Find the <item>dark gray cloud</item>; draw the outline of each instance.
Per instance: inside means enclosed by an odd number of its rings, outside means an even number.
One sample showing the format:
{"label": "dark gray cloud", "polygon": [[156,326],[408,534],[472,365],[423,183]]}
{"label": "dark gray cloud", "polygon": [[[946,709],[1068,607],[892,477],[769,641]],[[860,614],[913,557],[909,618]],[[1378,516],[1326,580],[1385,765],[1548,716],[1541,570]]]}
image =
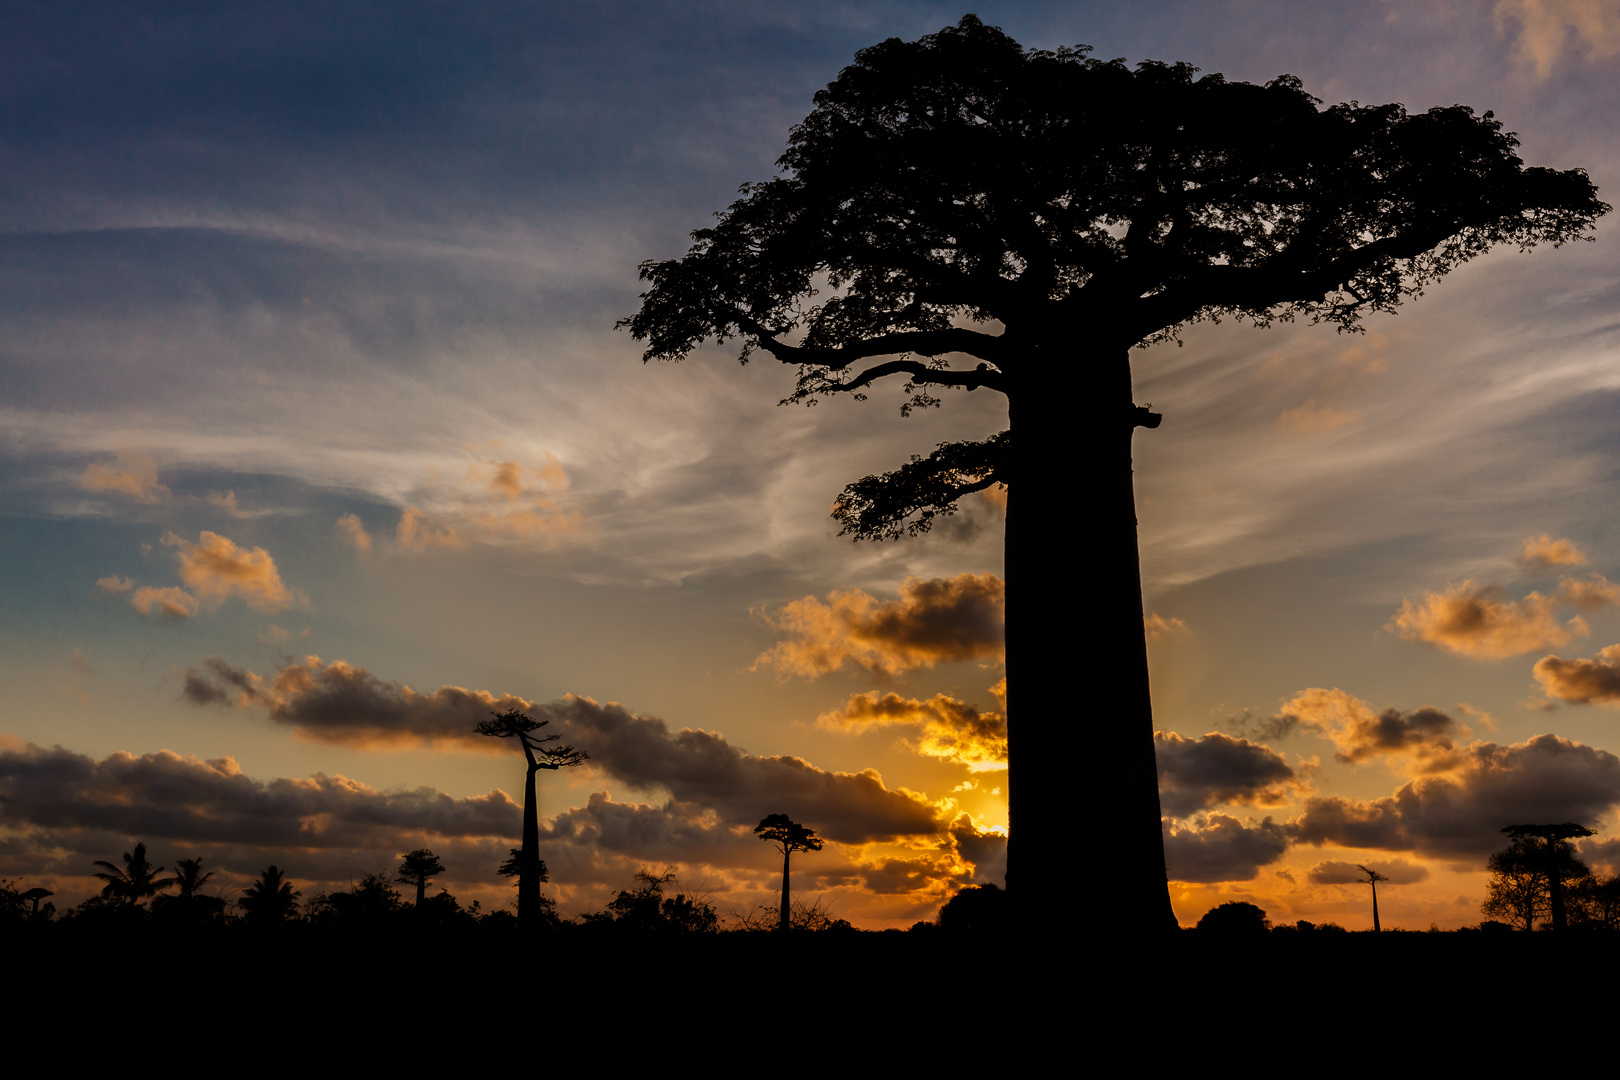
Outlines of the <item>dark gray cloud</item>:
{"label": "dark gray cloud", "polygon": [[[1306,875],[1311,883],[1320,885],[1343,884],[1367,884],[1367,878],[1359,865],[1337,860],[1330,860],[1314,865]],[[1427,867],[1396,858],[1369,862],[1367,866],[1385,877],[1391,885],[1410,884],[1427,880],[1429,872]]]}
{"label": "dark gray cloud", "polygon": [[1492,743],[1476,743],[1463,752],[1460,766],[1452,773],[1423,777],[1405,784],[1391,796],[1369,801],[1334,796],[1309,799],[1296,825],[1300,842],[1417,853],[1448,858],[1479,860],[1505,845],[1499,829],[1513,823],[1549,821],[1595,822],[1620,804],[1620,759],[1611,753],[1549,734],[1505,747]]}
{"label": "dark gray cloud", "polygon": [[1212,732],[1196,740],[1171,732],[1159,732],[1154,734],[1159,777],[1161,806],[1170,816],[1183,817],[1222,803],[1254,805],[1277,805],[1289,799],[1299,784],[1295,772],[1279,754],[1262,745]]}
{"label": "dark gray cloud", "polygon": [[1258,875],[1260,868],[1281,858],[1291,842],[1290,828],[1266,818],[1258,824],[1246,824],[1230,816],[1212,814],[1188,823],[1166,823],[1164,838],[1166,865],[1171,880],[1192,883],[1208,883],[1251,880]]}

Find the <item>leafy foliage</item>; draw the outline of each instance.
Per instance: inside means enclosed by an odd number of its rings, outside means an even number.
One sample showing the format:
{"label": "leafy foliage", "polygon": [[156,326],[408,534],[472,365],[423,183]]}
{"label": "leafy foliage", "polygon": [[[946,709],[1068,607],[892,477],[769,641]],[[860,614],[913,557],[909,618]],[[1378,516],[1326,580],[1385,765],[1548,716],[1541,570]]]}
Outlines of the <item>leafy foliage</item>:
{"label": "leafy foliage", "polygon": [[125,852],[122,857],[125,865],[121,868],[107,861],[96,861],[93,865],[105,868],[90,875],[105,882],[101,897],[129,904],[140,903],[154,896],[160,890],[176,884],[175,878],[159,878],[166,868],[153,866],[146,857],[145,843],[136,843],[133,852]]}

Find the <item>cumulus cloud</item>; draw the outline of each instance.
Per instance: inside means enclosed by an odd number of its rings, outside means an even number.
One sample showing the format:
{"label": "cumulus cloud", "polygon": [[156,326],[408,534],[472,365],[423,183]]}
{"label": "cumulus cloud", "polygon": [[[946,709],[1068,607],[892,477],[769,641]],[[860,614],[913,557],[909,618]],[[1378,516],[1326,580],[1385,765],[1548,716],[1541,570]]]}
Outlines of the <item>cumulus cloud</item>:
{"label": "cumulus cloud", "polygon": [[197,705],[224,704],[262,708],[272,721],[291,726],[305,738],[357,746],[450,745],[486,751],[511,752],[509,743],[476,734],[472,727],[491,712],[518,709],[551,725],[547,728],[589,752],[591,767],[639,789],[663,789],[678,803],[690,805],[730,827],[752,827],[767,813],[780,812],[813,825],[824,836],[843,843],[862,843],[941,833],[943,807],[911,791],[887,788],[877,771],[829,772],[791,755],[759,757],[734,746],[718,733],[687,728],[673,733],[661,718],[633,713],[621,706],[571,694],[550,704],[447,685],[427,695],[340,660],[326,663],[311,655],[267,678],[214,657],[186,673],[182,696]]}
{"label": "cumulus cloud", "polygon": [[199,609],[198,599],[179,587],[142,587],[133,591],[129,601],[131,607],[143,616],[157,615],[168,620],[177,621],[196,615]]}
{"label": "cumulus cloud", "polygon": [[116,492],[127,496],[138,502],[153,503],[169,496],[169,489],[159,482],[155,461],[147,454],[120,451],[114,464],[90,463],[79,477],[80,486],[86,490],[102,492]]}
{"label": "cumulus cloud", "polygon": [[13,744],[0,748],[0,800],[8,827],[28,825],[57,829],[97,829],[125,835],[301,848],[373,846],[378,839],[391,849],[402,831],[447,836],[516,837],[521,831],[520,809],[503,791],[459,800],[427,788],[387,793],[338,775],[259,782],[245,776],[232,758],[204,760],[164,750],[138,757],[119,751],[100,761],[62,749]]}
{"label": "cumulus cloud", "polygon": [[1334,796],[1308,799],[1302,817],[1295,823],[1299,840],[1319,846],[1328,843],[1354,848],[1408,851],[1449,858],[1476,860],[1503,846],[1500,829],[1509,823],[1531,821],[1594,822],[1620,803],[1620,758],[1598,749],[1548,734],[1508,746],[1477,742],[1466,749],[1463,763],[1449,774],[1421,777],[1402,786],[1392,796],[1366,801]]}
{"label": "cumulus cloud", "polygon": [[396,543],[401,550],[416,552],[439,550],[458,550],[468,547],[468,541],[464,534],[452,526],[431,524],[425,520],[421,511],[416,506],[406,506],[396,529]]}
{"label": "cumulus cloud", "polygon": [[204,529],[195,544],[171,532],[161,538],[162,543],[177,548],[182,581],[191,589],[201,603],[215,606],[231,596],[240,596],[251,608],[268,613],[274,613],[305,602],[305,598],[284,586],[272,557],[263,547],[246,548],[238,546],[228,538]]}
{"label": "cumulus cloud", "polygon": [[1575,566],[1584,564],[1589,560],[1569,538],[1554,539],[1546,532],[1540,536],[1525,539],[1518,558],[1519,564],[1529,570],[1543,570],[1557,566]]}
{"label": "cumulus cloud", "polygon": [[134,584],[132,579],[114,575],[99,579],[95,582],[95,587],[104,594],[110,596],[122,594],[133,588]]}
{"label": "cumulus cloud", "polygon": [[1601,600],[1597,591],[1575,582],[1551,598],[1533,591],[1520,601],[1508,601],[1499,586],[1475,586],[1471,579],[1448,586],[1444,592],[1428,592],[1419,603],[1406,599],[1388,626],[1404,639],[1428,642],[1453,653],[1477,659],[1500,659],[1539,649],[1565,646],[1576,636],[1586,636],[1587,626],[1578,615],[1562,624],[1555,616],[1559,604],[1613,603],[1614,596]]}
{"label": "cumulus cloud", "polygon": [[1565,578],[1561,580],[1556,596],[1560,603],[1588,612],[1596,611],[1620,603],[1620,586],[1610,582],[1602,575],[1594,573],[1586,579]]}
{"label": "cumulus cloud", "polygon": [[1284,705],[1282,711],[1335,742],[1335,759],[1356,764],[1380,757],[1393,766],[1424,772],[1438,772],[1455,766],[1463,760],[1463,749],[1456,740],[1471,733],[1468,728],[1441,711],[1425,705],[1408,713],[1390,707],[1377,713],[1369,704],[1339,689],[1310,688],[1297,694]]}
{"label": "cumulus cloud", "polygon": [[1144,616],[1144,630],[1148,640],[1155,640],[1169,633],[1186,631],[1187,627],[1183,620],[1173,617],[1164,617],[1155,613]]}
{"label": "cumulus cloud", "polygon": [[855,732],[896,725],[913,726],[922,730],[913,746],[918,753],[962,764],[975,772],[1006,769],[1007,765],[1007,728],[1004,714],[986,711],[941,693],[926,701],[873,691],[851,696],[842,708],[819,715],[817,725],[836,730]]}
{"label": "cumulus cloud", "polygon": [[433,746],[458,745],[464,748],[488,751],[509,751],[508,745],[474,733],[474,725],[494,712],[510,710],[531,711],[535,703],[514,695],[446,686],[424,695],[401,683],[384,680],[363,668],[336,659],[329,664],[312,655],[282,668],[269,679],[211,656],[200,669],[187,670],[182,695],[193,704],[233,703],[240,707],[259,706],[275,722],[293,727],[300,736],[317,741],[364,747]]}
{"label": "cumulus cloud", "polygon": [[336,530],[339,537],[349,543],[361,554],[367,554],[372,550],[373,540],[358,516],[352,513],[345,513],[336,520]]}
{"label": "cumulus cloud", "polygon": [[1172,732],[1156,732],[1154,737],[1160,787],[1160,803],[1167,814],[1180,818],[1222,803],[1273,806],[1289,801],[1301,783],[1282,756],[1261,745],[1213,732],[1195,740]]}
{"label": "cumulus cloud", "polygon": [[1582,704],[1620,705],[1620,645],[1612,645],[1600,650],[1593,658],[1566,660],[1551,654],[1537,661],[1532,670],[1535,678],[1541,685],[1547,698]]}
{"label": "cumulus cloud", "polygon": [[1207,883],[1251,880],[1258,875],[1260,868],[1281,858],[1290,843],[1289,828],[1267,818],[1257,824],[1246,824],[1230,816],[1212,814],[1187,823],[1165,822],[1164,842],[1167,871],[1172,882]]}
{"label": "cumulus cloud", "polygon": [[783,675],[820,676],[852,662],[877,674],[892,675],[938,663],[1002,656],[1003,645],[1004,584],[996,575],[966,573],[947,579],[909,579],[903,584],[899,601],[880,602],[860,589],[834,591],[823,601],[811,596],[787,604],[773,616],[761,611],[760,616],[775,631],[791,637],[755,659],[754,669],[771,667]]}
{"label": "cumulus cloud", "polygon": [[[1316,885],[1367,884],[1367,877],[1358,865],[1338,860],[1330,860],[1316,864],[1307,872],[1307,880]],[[1369,868],[1384,876],[1389,884],[1396,885],[1417,883],[1429,879],[1428,867],[1399,858],[1367,863]]]}

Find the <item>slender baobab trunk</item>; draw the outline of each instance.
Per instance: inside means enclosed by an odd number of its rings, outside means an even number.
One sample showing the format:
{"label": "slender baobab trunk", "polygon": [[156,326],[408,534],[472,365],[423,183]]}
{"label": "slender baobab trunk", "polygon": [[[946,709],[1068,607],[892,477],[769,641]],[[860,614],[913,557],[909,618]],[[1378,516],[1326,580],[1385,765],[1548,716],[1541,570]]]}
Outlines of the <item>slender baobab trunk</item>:
{"label": "slender baobab trunk", "polygon": [[779,921],[779,930],[783,933],[787,933],[790,928],[789,881],[789,863],[792,849],[784,850],[784,858]]}
{"label": "slender baobab trunk", "polygon": [[532,931],[538,926],[541,910],[540,902],[536,778],[538,766],[531,752],[524,746],[529,763],[526,776],[522,850],[520,862],[518,909],[519,928]]}
{"label": "slender baobab trunk", "polygon": [[[1070,910],[1076,927],[1109,927],[1130,934],[1158,934],[1177,925],[1168,898],[1147,664],[1131,455],[1132,437],[1140,416],[1132,400],[1128,350],[1075,358],[1069,343],[1065,366],[1085,363],[1083,397],[1052,385],[1014,386],[1008,396],[1013,455],[1005,544],[1007,691],[1009,750],[1009,845],[1007,886],[1020,923],[1034,926],[1053,910]],[[1114,868],[1109,889],[1100,892],[1087,884],[1071,853],[1073,830],[1080,821],[1108,830]]]}
{"label": "slender baobab trunk", "polygon": [[1371,881],[1372,893],[1372,901],[1373,929],[1375,933],[1381,932],[1376,892],[1376,883]]}

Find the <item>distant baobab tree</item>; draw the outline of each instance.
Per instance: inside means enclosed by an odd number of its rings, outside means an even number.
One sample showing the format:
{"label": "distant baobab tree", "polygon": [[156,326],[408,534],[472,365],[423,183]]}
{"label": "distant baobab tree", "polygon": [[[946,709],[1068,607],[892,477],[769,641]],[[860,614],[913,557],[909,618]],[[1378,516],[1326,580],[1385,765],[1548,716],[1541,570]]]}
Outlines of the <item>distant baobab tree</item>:
{"label": "distant baobab tree", "polygon": [[[738,340],[743,362],[761,352],[798,369],[798,384],[783,404],[865,394],[882,379],[904,383],[902,412],[938,406],[947,391],[985,389],[1007,398],[1008,428],[983,440],[942,444],[929,456],[849,484],[833,505],[844,534],[871,540],[920,533],[974,492],[1006,484],[1005,554],[1007,714],[1010,727],[1008,894],[1031,928],[1065,897],[1096,907],[1071,925],[1117,925],[1125,935],[1176,927],[1167,889],[1144,630],[1131,449],[1135,428],[1158,428],[1161,416],[1133,402],[1131,350],[1176,339],[1187,324],[1230,317],[1264,326],[1301,317],[1353,332],[1367,313],[1390,312],[1453,269],[1501,243],[1524,249],[1579,239],[1608,210],[1584,171],[1523,167],[1516,138],[1492,116],[1457,104],[1410,115],[1402,105],[1321,104],[1290,74],[1261,86],[1205,75],[1189,64],[1092,59],[1089,47],[1031,50],[972,16],[912,43],[893,38],[860,51],[791,132],[775,178],[749,185],[680,259],[643,261],[641,309],[618,324],[646,344],[643,360],[679,361],[709,341]],[[1075,655],[1109,676],[1090,688],[1101,722],[1088,730],[1101,779],[1075,787],[1069,730],[1050,720],[1071,706]],[[1108,569],[1088,582],[1088,619],[1070,635],[1072,595],[1050,585],[1053,568],[1072,564],[1075,508],[1084,508],[1091,563]],[[1083,860],[1062,858],[1075,816],[1114,822],[1109,889],[1090,888]]]}
{"label": "distant baobab tree", "polygon": [[1567,822],[1547,825],[1523,824],[1504,827],[1501,831],[1516,841],[1524,841],[1527,845],[1532,837],[1541,839],[1538,852],[1546,885],[1552,929],[1559,932],[1568,928],[1564,882],[1573,878],[1590,877],[1592,872],[1576,857],[1570,840],[1594,835],[1593,831],[1579,824]]}
{"label": "distant baobab tree", "polygon": [[414,886],[416,891],[416,908],[420,912],[424,902],[426,887],[431,884],[434,876],[445,872],[445,868],[430,849],[418,849],[400,856],[402,862],[396,878],[400,883]]}
{"label": "distant baobab tree", "polygon": [[775,843],[784,856],[779,919],[779,930],[785,934],[790,928],[791,912],[789,899],[790,871],[790,859],[792,851],[820,851],[824,845],[824,841],[811,830],[791,820],[786,814],[768,814],[753,831],[763,840]]}
{"label": "distant baobab tree", "polygon": [[1358,864],[1356,868],[1366,875],[1366,881],[1372,888],[1372,906],[1373,928],[1375,933],[1381,932],[1381,927],[1377,903],[1376,884],[1380,881],[1388,881],[1389,878],[1366,866]]}
{"label": "distant baobab tree", "polygon": [[519,857],[519,891],[518,914],[520,928],[529,931],[539,928],[543,920],[540,885],[542,863],[539,854],[536,775],[540,769],[554,770],[581,765],[589,755],[570,746],[553,747],[548,745],[561,739],[557,733],[541,736],[532,734],[548,724],[547,720],[536,720],[519,710],[507,710],[477,724],[475,730],[486,736],[517,739],[527,759],[522,846]]}

